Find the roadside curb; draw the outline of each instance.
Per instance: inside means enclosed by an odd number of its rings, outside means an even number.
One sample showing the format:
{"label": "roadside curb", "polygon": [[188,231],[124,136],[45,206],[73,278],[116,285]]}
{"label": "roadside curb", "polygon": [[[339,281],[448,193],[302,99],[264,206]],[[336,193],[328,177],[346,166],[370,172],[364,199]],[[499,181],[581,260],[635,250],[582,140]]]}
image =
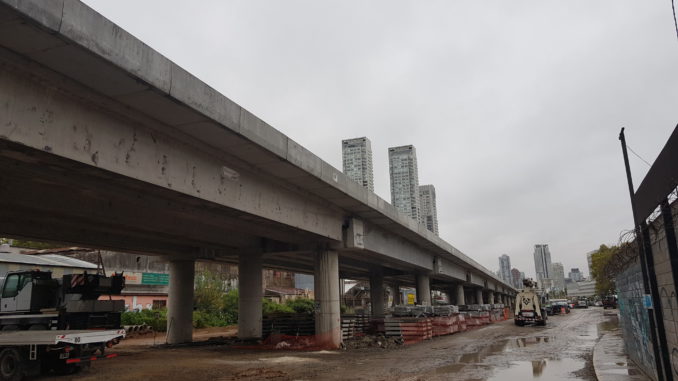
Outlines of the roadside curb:
{"label": "roadside curb", "polygon": [[620,329],[616,329],[602,335],[594,347],[592,361],[595,374],[598,381],[650,381],[650,379],[628,359]]}

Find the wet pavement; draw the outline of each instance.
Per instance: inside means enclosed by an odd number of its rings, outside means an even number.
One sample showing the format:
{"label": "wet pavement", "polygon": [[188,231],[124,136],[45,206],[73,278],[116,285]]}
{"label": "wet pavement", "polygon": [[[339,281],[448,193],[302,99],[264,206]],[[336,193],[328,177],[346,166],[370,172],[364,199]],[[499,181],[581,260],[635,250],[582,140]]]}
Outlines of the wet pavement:
{"label": "wet pavement", "polygon": [[[72,377],[78,380],[114,380],[119,381],[145,379],[194,380],[196,376],[216,380],[471,380],[477,381],[512,380],[596,380],[593,364],[593,349],[601,337],[618,329],[614,316],[605,316],[601,308],[578,309],[567,315],[550,317],[545,327],[528,326],[516,327],[511,320],[493,324],[465,332],[433,339],[414,345],[391,349],[371,348],[342,351],[325,351],[309,352],[284,350],[276,351],[239,350],[222,346],[214,346],[168,349],[120,347],[121,358],[95,364],[88,373]],[[610,342],[608,348],[612,352],[619,343]],[[61,377],[54,380],[65,380]]]}
{"label": "wet pavement", "polygon": [[[624,346],[622,334],[620,328],[616,328],[605,332],[601,337],[594,348],[593,359],[595,371],[598,381],[648,381],[650,380],[627,356],[624,350]],[[615,309],[609,312],[616,312]]]}

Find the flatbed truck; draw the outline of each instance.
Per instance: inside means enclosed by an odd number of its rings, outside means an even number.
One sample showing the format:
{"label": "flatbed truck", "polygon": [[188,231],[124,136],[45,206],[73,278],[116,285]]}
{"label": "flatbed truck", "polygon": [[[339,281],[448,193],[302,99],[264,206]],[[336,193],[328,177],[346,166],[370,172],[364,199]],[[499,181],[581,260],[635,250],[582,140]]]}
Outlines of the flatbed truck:
{"label": "flatbed truck", "polygon": [[109,330],[29,330],[0,332],[0,381],[19,381],[28,376],[33,376],[52,371],[63,374],[70,374],[88,366],[93,361],[117,357],[115,353],[106,353],[106,351],[125,337],[125,329]]}

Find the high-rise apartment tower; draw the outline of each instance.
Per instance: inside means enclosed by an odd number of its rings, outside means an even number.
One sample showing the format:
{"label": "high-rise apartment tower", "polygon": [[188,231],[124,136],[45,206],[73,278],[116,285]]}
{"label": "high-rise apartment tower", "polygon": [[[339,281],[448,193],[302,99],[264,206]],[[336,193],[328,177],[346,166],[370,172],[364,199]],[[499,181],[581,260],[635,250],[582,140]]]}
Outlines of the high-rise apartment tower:
{"label": "high-rise apartment tower", "polygon": [[552,263],[551,270],[551,275],[553,282],[553,287],[560,291],[565,291],[565,281],[564,268],[562,263]]}
{"label": "high-rise apartment tower", "polygon": [[423,185],[419,186],[420,212],[422,223],[426,226],[428,230],[432,231],[434,234],[439,235],[437,213],[435,189],[433,185]]}
{"label": "high-rise apartment tower", "polygon": [[536,244],[534,251],[534,256],[535,268],[538,282],[544,279],[551,279],[551,257],[549,249],[548,244]]}
{"label": "high-rise apartment tower", "polygon": [[510,262],[510,258],[508,255],[504,254],[499,257],[499,276],[503,281],[507,283],[512,284],[511,266]]}
{"label": "high-rise apartment tower", "polygon": [[343,140],[342,141],[343,172],[352,180],[357,182],[372,192],[374,191],[373,169],[371,143],[369,139],[365,137]]}
{"label": "high-rise apartment tower", "polygon": [[408,215],[419,222],[421,222],[421,218],[419,196],[418,170],[417,166],[416,151],[415,147],[411,145],[395,147],[388,148],[389,160],[391,199],[392,203],[399,211]]}

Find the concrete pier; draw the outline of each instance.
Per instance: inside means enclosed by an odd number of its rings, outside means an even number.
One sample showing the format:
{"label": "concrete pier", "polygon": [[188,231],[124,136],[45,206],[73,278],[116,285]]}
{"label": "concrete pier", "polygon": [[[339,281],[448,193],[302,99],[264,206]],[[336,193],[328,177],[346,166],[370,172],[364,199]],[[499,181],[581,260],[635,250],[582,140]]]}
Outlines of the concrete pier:
{"label": "concrete pier", "polygon": [[168,344],[177,344],[191,342],[193,330],[192,321],[194,289],[194,273],[195,261],[191,260],[172,260],[169,265],[170,277],[168,300],[168,309],[167,322],[168,326],[166,340]]}
{"label": "concrete pier", "polygon": [[483,295],[483,290],[481,289],[477,289],[476,292],[476,304],[485,304],[484,298]]}
{"label": "concrete pier", "polygon": [[402,304],[401,299],[400,285],[398,284],[393,284],[392,286],[391,284],[392,297],[393,295],[391,306],[394,307],[398,305]]}
{"label": "concrete pier", "polygon": [[371,311],[373,317],[383,317],[385,309],[384,297],[383,276],[383,272],[381,268],[374,268],[370,270],[370,291]]}
{"label": "concrete pier", "polygon": [[419,274],[416,278],[416,282],[417,286],[416,289],[417,303],[421,305],[430,306],[431,302],[430,281],[428,276]]}
{"label": "concrete pier", "polygon": [[466,304],[465,297],[465,291],[463,285],[460,284],[456,286],[456,305],[464,305]]}
{"label": "concrete pier", "polygon": [[315,298],[317,305],[316,317],[315,321],[316,327],[316,336],[317,344],[332,349],[340,348],[342,339],[341,332],[339,292],[339,271],[338,254],[336,251],[328,250],[316,253],[315,264],[314,284]]}
{"label": "concrete pier", "polygon": [[263,289],[262,266],[262,253],[240,254],[238,267],[239,275],[239,304],[238,327],[238,338],[243,340],[254,339],[260,339],[262,336],[262,307]]}
{"label": "concrete pier", "polygon": [[495,299],[494,292],[491,292],[490,290],[489,294],[488,303],[491,304],[495,304]]}

